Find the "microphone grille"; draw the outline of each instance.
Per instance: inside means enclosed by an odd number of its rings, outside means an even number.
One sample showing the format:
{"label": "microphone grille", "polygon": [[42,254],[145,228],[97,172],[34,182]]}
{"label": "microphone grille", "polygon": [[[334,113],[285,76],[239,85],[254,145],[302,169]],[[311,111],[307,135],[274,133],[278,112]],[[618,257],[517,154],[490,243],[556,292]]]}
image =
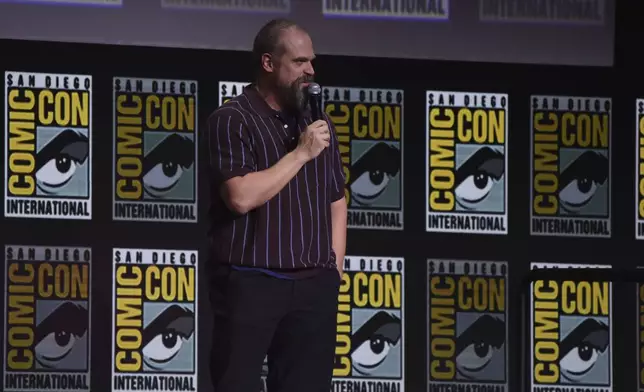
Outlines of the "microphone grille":
{"label": "microphone grille", "polygon": [[313,95],[317,95],[321,94],[321,88],[319,84],[315,83],[310,83],[308,87],[308,93]]}

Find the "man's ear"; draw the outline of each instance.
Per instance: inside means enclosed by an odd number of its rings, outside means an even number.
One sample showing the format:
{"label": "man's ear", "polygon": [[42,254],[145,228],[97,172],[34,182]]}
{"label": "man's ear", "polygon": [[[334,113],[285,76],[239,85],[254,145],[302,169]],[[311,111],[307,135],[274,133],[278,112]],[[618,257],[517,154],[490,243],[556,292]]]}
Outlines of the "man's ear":
{"label": "man's ear", "polygon": [[265,72],[269,72],[269,73],[274,71],[274,65],[272,59],[272,55],[268,53],[264,53],[261,58],[262,68],[263,68]]}

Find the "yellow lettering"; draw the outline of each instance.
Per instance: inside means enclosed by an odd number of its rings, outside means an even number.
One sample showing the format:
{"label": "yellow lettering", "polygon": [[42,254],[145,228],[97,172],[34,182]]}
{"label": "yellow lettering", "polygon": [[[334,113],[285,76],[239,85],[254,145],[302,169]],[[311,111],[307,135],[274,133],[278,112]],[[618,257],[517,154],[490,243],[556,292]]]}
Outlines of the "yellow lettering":
{"label": "yellow lettering", "polygon": [[353,110],[353,136],[359,139],[386,140],[400,140],[401,126],[401,106],[388,106],[357,104]]}
{"label": "yellow lettering", "polygon": [[339,146],[340,157],[342,162],[345,179],[345,200],[349,206],[351,202],[351,194],[348,185],[352,180],[350,175],[351,163],[351,141],[350,137],[351,133],[351,124],[350,126],[351,111],[348,105],[344,104],[337,105],[333,103],[325,105],[325,111],[330,120],[334,125]]}
{"label": "yellow lettering", "polygon": [[505,279],[491,279],[489,278],[464,276],[459,278],[458,283],[459,290],[458,305],[459,309],[465,311],[490,312],[505,312]]}
{"label": "yellow lettering", "polygon": [[8,111],[6,121],[9,134],[7,143],[8,163],[8,178],[7,182],[8,192],[13,196],[29,196],[35,194],[35,134],[36,126],[34,109],[36,105],[36,94],[31,90],[10,89],[7,98]]}
{"label": "yellow lettering", "polygon": [[444,276],[433,276],[429,281],[430,297],[430,371],[432,379],[439,380],[454,380],[456,372],[455,363],[455,301],[454,297],[457,284],[452,277]]}
{"label": "yellow lettering", "polygon": [[141,97],[136,95],[121,94],[116,98],[117,124],[117,131],[116,152],[117,156],[116,167],[116,193],[119,199],[130,200],[137,200],[142,197],[143,188],[142,185],[142,173],[143,169],[142,165],[143,151],[142,139],[143,125],[143,103]]}
{"label": "yellow lettering", "polygon": [[605,316],[609,315],[609,282],[581,282],[565,281],[562,283],[561,298],[561,308],[563,313],[568,314],[573,314],[586,316],[591,315],[600,315]]}
{"label": "yellow lettering", "polygon": [[534,321],[533,325],[534,343],[534,356],[533,375],[535,383],[544,384],[558,382],[559,378],[559,317],[558,310],[559,306],[558,301],[559,288],[556,282],[552,281],[536,281],[533,286],[534,304]]}
{"label": "yellow lettering", "polygon": [[429,143],[429,183],[430,189],[428,202],[431,211],[437,211],[444,212],[453,210],[455,205],[454,191],[455,177],[455,144],[454,140],[455,132],[454,128],[455,122],[455,115],[453,109],[444,109],[432,108],[429,113],[429,132],[430,136]]}
{"label": "yellow lettering", "polygon": [[385,308],[391,308],[400,309],[401,305],[402,292],[401,275],[397,274],[376,274],[378,273],[367,274],[363,272],[356,272],[354,276],[353,284],[354,288],[354,303],[356,307]]}
{"label": "yellow lettering", "polygon": [[89,98],[89,92],[69,91],[60,91],[42,90],[38,96],[38,117],[40,124],[48,126],[67,127],[89,127],[89,115],[90,111]]}
{"label": "yellow lettering", "polygon": [[538,215],[553,215],[557,213],[558,209],[558,149],[559,151],[557,131],[559,120],[555,113],[547,113],[539,112],[534,114],[533,119],[534,134],[533,137],[533,194],[532,196],[533,212]]}
{"label": "yellow lettering", "polygon": [[489,144],[505,144],[505,110],[491,110],[462,108],[458,110],[457,119],[457,134],[458,140],[462,143]]}
{"label": "yellow lettering", "polygon": [[564,112],[561,118],[561,140],[563,145],[567,147],[596,148],[608,148],[609,114],[593,114],[570,112]]}
{"label": "yellow lettering", "polygon": [[141,287],[143,279],[143,273],[140,266],[118,265],[116,269],[116,317],[115,321],[116,341],[116,348],[115,365],[117,370],[123,372],[136,372],[142,369],[141,345],[142,341],[141,331],[142,325],[142,310]]}
{"label": "yellow lettering", "polygon": [[188,131],[193,132],[195,123],[195,103],[193,97],[169,96],[162,96],[150,95],[145,101],[145,118],[147,128],[151,130],[184,131]]}
{"label": "yellow lettering", "polygon": [[89,288],[89,265],[82,265],[66,263],[56,263],[53,265],[50,263],[42,263],[38,269],[38,293],[41,298],[72,299],[87,299]]}
{"label": "yellow lettering", "polygon": [[351,351],[351,334],[352,330],[351,323],[351,297],[352,281],[348,274],[343,274],[339,290],[337,319],[336,330],[336,339],[335,362],[333,372],[333,377],[346,377],[350,375],[352,370]]}
{"label": "yellow lettering", "polygon": [[[638,161],[639,165],[638,175],[639,173],[638,190],[639,197],[638,210],[640,219],[644,219],[644,116],[640,115],[638,123],[639,133],[639,159]],[[642,380],[644,381],[644,377]]]}
{"label": "yellow lettering", "polygon": [[6,349],[7,355],[7,370],[19,371],[28,370],[33,367],[34,357],[33,348],[35,337],[35,306],[34,287],[35,271],[31,264],[16,263],[10,263],[7,273],[8,284],[6,289],[7,293],[7,345]]}
{"label": "yellow lettering", "polygon": [[172,267],[168,266],[165,267],[153,266],[146,267],[145,277],[146,276],[145,294],[146,300],[151,301],[176,302],[194,302],[195,288],[195,268]]}

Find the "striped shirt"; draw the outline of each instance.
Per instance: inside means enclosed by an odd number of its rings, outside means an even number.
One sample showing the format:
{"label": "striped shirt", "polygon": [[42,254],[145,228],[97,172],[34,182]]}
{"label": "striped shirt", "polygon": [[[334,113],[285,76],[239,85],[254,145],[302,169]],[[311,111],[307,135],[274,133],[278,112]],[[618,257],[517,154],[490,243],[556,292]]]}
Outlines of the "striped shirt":
{"label": "striped shirt", "polygon": [[238,266],[260,268],[296,274],[300,271],[310,271],[319,267],[336,267],[335,253],[332,248],[332,228],[330,204],[344,196],[344,176],[335,129],[327,117],[332,140],[331,145],[316,158],[306,163],[293,179],[275,196],[266,203],[241,216],[230,211],[221,200],[219,189],[221,183],[231,178],[270,168],[296,146],[299,135],[312,122],[308,112],[298,119],[272,109],[252,85],[244,88],[243,93],[220,106],[208,119],[208,131],[206,137],[209,159],[209,177],[211,196],[209,214],[210,221],[211,257],[214,262]]}

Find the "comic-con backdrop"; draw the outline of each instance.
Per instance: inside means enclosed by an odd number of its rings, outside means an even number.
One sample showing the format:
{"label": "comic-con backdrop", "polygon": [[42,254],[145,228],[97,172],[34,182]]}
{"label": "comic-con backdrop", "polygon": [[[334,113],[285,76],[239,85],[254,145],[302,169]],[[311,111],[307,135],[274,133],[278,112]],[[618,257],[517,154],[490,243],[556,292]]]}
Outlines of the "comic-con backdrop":
{"label": "comic-con backdrop", "polygon": [[[629,73],[603,69],[319,57],[315,64],[325,111],[336,127],[345,174],[349,232],[344,275],[339,293],[333,391],[518,391],[522,382],[531,391],[633,391],[644,384],[640,378],[644,291],[632,286],[588,281],[538,282],[527,288],[519,283],[534,268],[636,268],[638,240],[644,237],[644,194],[641,144],[644,133],[644,93],[627,80]],[[208,115],[251,80],[252,70],[248,53],[114,46],[2,41],[3,194],[2,241],[2,391],[210,391],[212,323],[209,298],[206,216],[209,196],[203,169],[208,161],[201,144]],[[264,389],[265,368],[257,373],[258,391]],[[517,300],[523,292],[529,297],[524,310]],[[523,309],[529,328],[519,329]],[[526,363],[525,380],[520,379],[520,363]]]}

